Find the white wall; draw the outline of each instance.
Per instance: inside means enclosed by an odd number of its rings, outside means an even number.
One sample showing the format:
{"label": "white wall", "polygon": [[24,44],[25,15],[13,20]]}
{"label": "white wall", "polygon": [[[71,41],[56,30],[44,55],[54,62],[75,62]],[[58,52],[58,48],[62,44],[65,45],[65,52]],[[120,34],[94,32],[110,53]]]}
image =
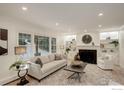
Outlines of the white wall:
{"label": "white wall", "polygon": [[17,78],[17,72],[15,71],[9,70],[9,66],[16,61],[16,56],[14,54],[14,47],[18,45],[18,33],[21,32],[28,33],[32,35],[32,46],[33,50],[35,49],[34,46],[33,36],[35,35],[39,35],[52,37],[56,37],[56,35],[49,31],[46,30],[48,29],[43,29],[34,25],[24,22],[16,20],[6,17],[0,16],[0,28],[3,28],[8,29],[8,55],[4,56],[0,56],[0,84],[2,84],[7,83],[7,82],[16,78]]}
{"label": "white wall", "polygon": [[61,34],[57,36],[57,53],[64,53],[64,36],[65,35]]}
{"label": "white wall", "polygon": [[[95,45],[98,46],[100,45],[100,38],[99,40],[100,36],[99,38],[99,32],[91,32],[89,33],[78,33],[76,37],[77,45],[78,46],[83,46],[92,45],[92,43],[93,41]],[[86,35],[84,34],[88,34],[91,35],[92,39],[92,42],[89,44],[84,44],[82,41],[82,36]]]}
{"label": "white wall", "polygon": [[120,31],[120,36],[119,34],[120,39],[119,44],[120,42],[120,65],[123,69],[124,67],[124,31]]}
{"label": "white wall", "polygon": [[[66,35],[66,34],[59,35],[58,38],[59,38],[57,43],[60,45],[64,45],[65,46],[66,41],[71,41],[72,39],[76,39],[76,45],[79,46],[85,46],[92,45],[92,43],[93,41],[96,46],[100,46],[100,37],[99,32],[97,32],[93,31],[95,32],[85,33],[81,33],[83,32],[72,34],[71,33]],[[82,41],[82,36],[86,35],[84,34],[88,34],[92,36],[92,42],[89,44],[84,44]],[[60,51],[59,47],[58,50]]]}
{"label": "white wall", "polygon": [[9,71],[9,66],[15,61],[14,48],[14,47],[16,43],[16,35],[15,31],[16,31],[14,26],[9,22],[11,20],[8,19],[4,20],[1,16],[0,19],[1,20],[0,23],[0,28],[3,28],[8,29],[8,55],[4,56],[0,56],[0,82],[3,83],[4,81],[9,79],[12,74],[13,77],[14,73],[13,71]]}
{"label": "white wall", "polygon": [[[79,46],[85,46],[92,45],[92,41],[90,44],[84,44],[82,41],[82,36],[86,34],[88,34],[92,36],[92,40],[95,44],[96,46],[100,46],[100,41],[99,37],[100,39],[99,32],[94,32],[96,31],[88,33],[83,33],[83,32],[72,34],[73,33],[68,34],[70,33],[66,34],[63,34],[58,36],[58,40],[57,45],[58,43],[58,48],[57,48],[59,53],[65,53],[65,49],[66,41],[71,41],[71,40],[76,38],[76,45]],[[64,50],[60,49],[60,46],[64,46]],[[76,50],[76,52],[77,52],[77,51]]]}

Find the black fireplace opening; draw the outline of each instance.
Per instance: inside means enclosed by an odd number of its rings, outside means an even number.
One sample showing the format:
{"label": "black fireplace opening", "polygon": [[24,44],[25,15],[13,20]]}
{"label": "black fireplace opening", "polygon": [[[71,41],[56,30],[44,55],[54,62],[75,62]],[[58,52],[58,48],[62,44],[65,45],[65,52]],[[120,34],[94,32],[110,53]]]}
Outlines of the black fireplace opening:
{"label": "black fireplace opening", "polygon": [[79,50],[79,52],[80,60],[84,62],[93,64],[97,64],[97,50]]}

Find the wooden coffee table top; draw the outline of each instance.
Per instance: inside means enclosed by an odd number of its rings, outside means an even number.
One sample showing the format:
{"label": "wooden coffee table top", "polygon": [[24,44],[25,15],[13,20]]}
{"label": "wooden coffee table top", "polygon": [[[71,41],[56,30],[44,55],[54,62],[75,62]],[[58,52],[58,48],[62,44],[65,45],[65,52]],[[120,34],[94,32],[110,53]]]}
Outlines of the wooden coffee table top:
{"label": "wooden coffee table top", "polygon": [[80,73],[83,72],[83,71],[87,64],[86,63],[82,63],[81,66],[82,67],[79,67],[67,66],[64,68],[64,70],[72,72],[76,72]]}

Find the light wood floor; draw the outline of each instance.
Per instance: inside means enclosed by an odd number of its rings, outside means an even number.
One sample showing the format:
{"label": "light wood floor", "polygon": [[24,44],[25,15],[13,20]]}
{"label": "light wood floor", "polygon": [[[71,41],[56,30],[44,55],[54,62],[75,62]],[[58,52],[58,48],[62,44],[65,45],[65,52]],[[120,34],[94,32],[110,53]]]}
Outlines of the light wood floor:
{"label": "light wood floor", "polygon": [[[52,74],[39,82],[36,80],[28,76],[27,77],[28,81],[29,79],[29,83],[24,86],[39,85],[124,85],[124,69],[122,69],[118,66],[115,66],[113,71],[103,70],[98,67],[97,66],[92,64],[88,64],[84,70],[87,73],[81,74],[81,82],[78,82],[78,80],[72,79],[67,79],[68,76],[72,74],[72,72],[67,71],[63,70],[63,68]],[[15,85],[20,81],[18,80],[16,81],[15,81],[7,85]]]}

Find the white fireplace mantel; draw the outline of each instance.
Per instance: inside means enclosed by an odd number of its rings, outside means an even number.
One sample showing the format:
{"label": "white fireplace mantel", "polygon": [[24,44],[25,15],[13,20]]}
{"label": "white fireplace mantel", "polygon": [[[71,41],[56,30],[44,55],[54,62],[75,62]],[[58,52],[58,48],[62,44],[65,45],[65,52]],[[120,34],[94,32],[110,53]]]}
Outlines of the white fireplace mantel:
{"label": "white fireplace mantel", "polygon": [[99,50],[100,48],[100,46],[96,46],[95,44],[95,46],[91,46],[90,44],[90,46],[86,46],[78,45],[77,47],[78,51],[79,49],[83,49],[94,50]]}

